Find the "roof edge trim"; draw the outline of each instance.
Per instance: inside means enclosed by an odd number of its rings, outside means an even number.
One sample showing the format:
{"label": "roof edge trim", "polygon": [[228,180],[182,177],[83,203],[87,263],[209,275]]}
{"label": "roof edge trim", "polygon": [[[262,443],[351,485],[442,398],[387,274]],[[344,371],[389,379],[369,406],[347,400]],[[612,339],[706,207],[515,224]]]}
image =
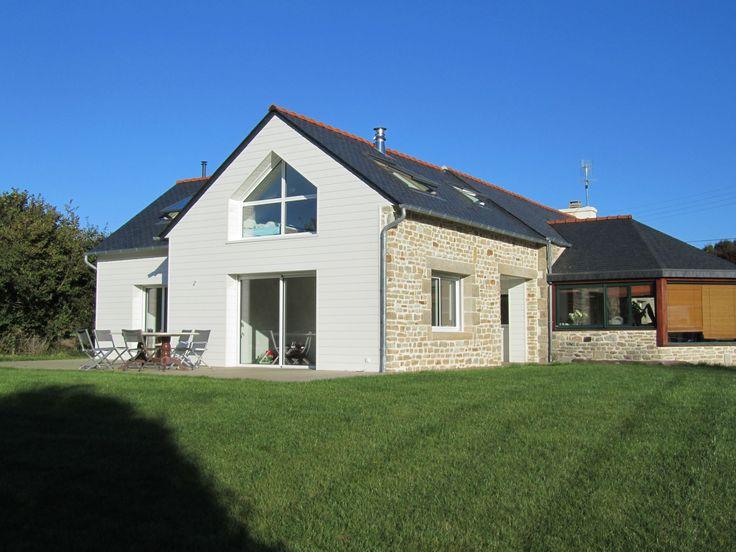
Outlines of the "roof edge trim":
{"label": "roof edge trim", "polygon": [[[458,224],[487,231],[515,239],[541,245],[546,245],[547,241],[543,238],[535,238],[508,231],[502,230],[492,226],[471,222],[461,218],[443,214],[429,209],[424,209],[406,204],[402,204],[398,206],[403,208],[407,211]],[[565,243],[557,245],[569,246],[570,244]]]}
{"label": "roof edge trim", "polygon": [[736,270],[681,269],[652,269],[648,270],[642,270],[595,272],[565,273],[552,273],[548,275],[548,282],[581,281],[613,280],[622,279],[655,278],[682,278],[705,279],[723,279],[732,280],[736,279]]}
{"label": "roof edge trim", "polygon": [[165,238],[181,219],[185,216],[188,211],[199,199],[229,166],[262,129],[273,117],[275,113],[269,111],[250,132],[246,137],[233,151],[226,159],[204,183],[196,193],[192,197],[184,209],[159,233],[159,237]]}
{"label": "roof edge trim", "polygon": [[160,245],[147,247],[125,248],[121,249],[97,251],[91,250],[85,252],[86,255],[93,255],[99,258],[101,256],[112,255],[124,253],[135,253],[154,252],[159,251],[168,252],[168,243],[166,241]]}

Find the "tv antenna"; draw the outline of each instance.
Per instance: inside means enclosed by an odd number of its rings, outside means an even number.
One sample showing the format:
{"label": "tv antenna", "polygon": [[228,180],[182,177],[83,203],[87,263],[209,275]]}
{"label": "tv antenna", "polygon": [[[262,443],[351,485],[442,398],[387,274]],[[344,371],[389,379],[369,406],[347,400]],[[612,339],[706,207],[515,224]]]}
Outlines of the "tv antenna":
{"label": "tv antenna", "polygon": [[581,160],[581,170],[582,178],[585,188],[586,206],[589,206],[589,194],[590,186],[593,182],[592,173],[592,162],[588,160]]}

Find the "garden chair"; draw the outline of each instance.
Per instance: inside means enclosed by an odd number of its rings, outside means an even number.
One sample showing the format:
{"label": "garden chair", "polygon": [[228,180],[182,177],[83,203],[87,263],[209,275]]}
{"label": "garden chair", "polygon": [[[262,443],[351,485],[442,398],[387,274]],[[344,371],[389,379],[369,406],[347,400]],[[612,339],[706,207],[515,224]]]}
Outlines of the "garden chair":
{"label": "garden chair", "polygon": [[189,346],[189,350],[183,359],[183,363],[193,370],[203,366],[208,368],[208,366],[203,360],[203,356],[206,352],[211,330],[195,330]]}
{"label": "garden chair", "polygon": [[113,337],[112,331],[108,330],[94,330],[93,332],[97,347],[107,349],[112,349],[113,351],[110,356],[111,363],[122,362],[123,360],[121,356],[125,349],[117,345]]}
{"label": "garden chair", "polygon": [[191,343],[193,335],[193,330],[183,329],[181,333],[186,333],[191,334],[186,337],[180,337],[176,345],[172,350],[172,356],[183,362],[190,350]]}
{"label": "garden chair", "polygon": [[148,357],[143,338],[142,330],[123,330],[121,331],[123,340],[123,350],[121,353],[121,359],[123,363],[124,370],[132,365],[138,365],[139,371],[148,360]]}
{"label": "garden chair", "polygon": [[95,345],[92,340],[87,329],[81,329],[76,332],[83,353],[90,359],[79,368],[82,370],[89,370],[100,367],[113,368],[112,364],[107,358],[116,351],[111,348],[102,348]]}

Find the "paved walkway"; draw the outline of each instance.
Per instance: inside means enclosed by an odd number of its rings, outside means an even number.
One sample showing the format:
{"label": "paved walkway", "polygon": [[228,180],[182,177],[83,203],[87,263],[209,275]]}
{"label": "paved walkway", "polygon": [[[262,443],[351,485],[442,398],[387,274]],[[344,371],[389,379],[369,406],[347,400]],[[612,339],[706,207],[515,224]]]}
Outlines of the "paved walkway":
{"label": "paved walkway", "polygon": [[[185,370],[169,370],[163,371],[153,368],[147,368],[143,370],[144,373],[165,376],[172,376],[193,377],[199,376],[228,379],[249,379],[269,381],[294,382],[300,382],[366,375],[376,375],[376,373],[298,369],[262,367],[243,367],[231,368],[214,367],[210,368],[202,368],[193,371]],[[20,361],[0,362],[0,367],[28,368],[35,369],[62,370],[78,370],[83,361],[82,359],[65,359],[63,360],[29,361]],[[124,372],[116,370],[121,373],[134,375],[139,373],[137,369],[132,369]]]}

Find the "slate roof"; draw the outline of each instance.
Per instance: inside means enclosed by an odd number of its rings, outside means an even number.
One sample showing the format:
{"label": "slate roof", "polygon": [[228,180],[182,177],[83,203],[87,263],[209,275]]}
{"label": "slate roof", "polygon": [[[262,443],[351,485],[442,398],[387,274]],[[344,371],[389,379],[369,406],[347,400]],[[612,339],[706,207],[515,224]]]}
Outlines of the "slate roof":
{"label": "slate roof", "polygon": [[[428,163],[392,149],[387,149],[387,156],[377,152],[372,142],[279,107],[272,106],[270,111],[276,113],[291,126],[350,169],[390,201],[413,211],[445,218],[497,231],[502,234],[544,244],[547,237],[560,246],[568,244],[546,221],[563,218],[567,215],[555,209],[543,205],[500,187],[453,169]],[[410,189],[398,180],[379,163],[386,163],[390,167],[418,178],[421,182],[433,186],[433,194]],[[483,196],[485,206],[474,203],[455,188],[468,188]]]}
{"label": "slate roof", "polygon": [[[377,152],[372,142],[304,116],[276,106],[270,106],[269,112],[212,176],[178,217],[167,226],[160,235],[165,236],[178,223],[188,210],[247,145],[254,136],[274,117],[279,118],[340,163],[393,204],[404,207],[412,211],[482,228],[508,236],[544,245],[548,237],[553,243],[564,246],[569,245],[546,221],[567,217],[564,213],[459,171],[425,162],[390,148],[385,156]],[[432,194],[410,189],[392,175],[392,170],[403,172],[432,187]],[[475,204],[455,187],[474,189],[484,196],[484,205]]]}
{"label": "slate roof", "polygon": [[168,221],[162,218],[166,211],[172,211],[171,207],[187,199],[191,199],[197,190],[201,188],[206,179],[199,178],[179,181],[99,244],[89,252],[90,254],[109,253],[115,251],[147,249],[166,246],[166,239],[157,239],[159,235],[168,225]]}
{"label": "slate roof", "polygon": [[[515,193],[463,172],[425,162],[393,149],[387,149],[386,155],[377,152],[371,141],[276,106],[271,106],[268,113],[230,155],[211,177],[180,181],[96,247],[91,253],[151,248],[165,246],[167,233],[184,217],[187,211],[272,118],[278,117],[346,168],[392,203],[412,211],[493,231],[508,236],[540,244],[550,241],[566,248],[554,265],[550,281],[667,277],[736,278],[736,265],[705,253],[698,249],[627,217],[602,217],[582,221]],[[393,175],[393,170],[403,173],[430,188],[430,193],[411,189]],[[457,188],[473,191],[483,204],[473,202]],[[162,217],[165,212],[180,209],[180,214],[171,221]]]}
{"label": "slate roof", "polygon": [[554,264],[548,280],[558,282],[576,280],[580,281],[589,280],[670,277],[697,278],[736,278],[736,264],[710,254],[626,216],[552,222],[552,226],[573,246],[564,251]]}

